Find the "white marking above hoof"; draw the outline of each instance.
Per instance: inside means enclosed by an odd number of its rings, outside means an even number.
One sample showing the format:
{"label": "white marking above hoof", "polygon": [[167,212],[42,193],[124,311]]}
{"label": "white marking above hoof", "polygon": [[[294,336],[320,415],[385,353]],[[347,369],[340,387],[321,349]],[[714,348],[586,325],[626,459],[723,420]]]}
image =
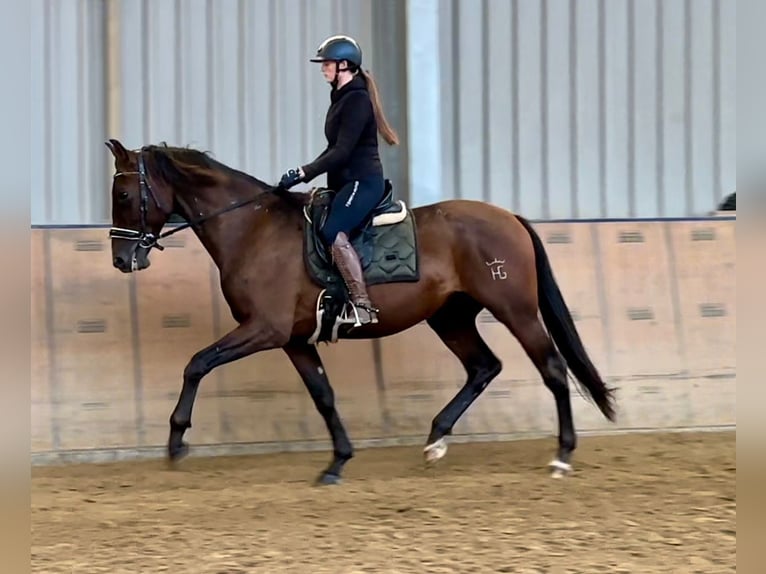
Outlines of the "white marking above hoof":
{"label": "white marking above hoof", "polygon": [[557,459],[550,462],[548,466],[552,469],[551,474],[551,478],[562,478],[568,474],[572,471],[572,466]]}
{"label": "white marking above hoof", "polygon": [[428,445],[424,449],[424,455],[427,463],[433,463],[444,457],[447,451],[447,444],[443,437]]}

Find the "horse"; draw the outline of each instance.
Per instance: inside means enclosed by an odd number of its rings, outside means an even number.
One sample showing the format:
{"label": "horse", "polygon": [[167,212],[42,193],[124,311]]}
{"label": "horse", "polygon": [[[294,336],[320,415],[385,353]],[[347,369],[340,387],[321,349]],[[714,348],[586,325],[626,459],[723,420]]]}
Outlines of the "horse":
{"label": "horse", "polygon": [[[409,218],[415,239],[416,273],[369,285],[370,298],[380,311],[378,322],[361,324],[338,310],[348,308],[341,289],[328,296],[333,277],[331,261],[326,263],[325,284],[310,273],[310,262],[321,262],[321,246],[316,245],[316,229],[333,190],[315,188],[310,192],[286,191],[213,159],[207,152],[161,144],[128,151],[118,139],[105,142],[113,156],[111,250],[114,267],[125,274],[148,269],[151,248],[163,249],[159,240],[189,226],[219,269],[221,291],[238,326],[192,356],[184,370],[180,395],[170,416],[166,458],[173,464],[189,453],[183,434],[190,428],[195,397],[202,379],[217,367],[266,350],[282,348],[302,380],[329,432],[333,449],[331,462],[319,475],[315,484],[338,484],[345,466],[355,453],[335,404],[334,392],[317,350],[317,343],[388,337],[425,322],[461,363],[467,375],[464,385],[433,419],[423,452],[427,465],[446,456],[446,439],[460,417],[500,372],[503,366],[476,329],[477,314],[486,309],[515,336],[553,396],[558,416],[558,449],[548,467],[552,476],[559,479],[572,471],[572,455],[577,445],[568,384],[568,369],[589,399],[609,421],[615,421],[615,389],[607,387],[587,353],[554,276],[544,245],[528,220],[505,209],[480,201],[451,199],[413,208],[388,196],[355,239],[358,249],[374,247],[375,233],[388,232],[403,224],[402,214]],[[187,222],[169,231],[161,231],[172,215]],[[332,320],[321,328],[320,306]]]}

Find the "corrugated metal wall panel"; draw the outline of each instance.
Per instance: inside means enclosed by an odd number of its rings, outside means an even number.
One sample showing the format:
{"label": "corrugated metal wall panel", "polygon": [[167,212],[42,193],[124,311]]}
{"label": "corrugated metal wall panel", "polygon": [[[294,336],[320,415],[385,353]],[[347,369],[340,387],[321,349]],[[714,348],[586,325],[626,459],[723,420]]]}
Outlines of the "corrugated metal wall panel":
{"label": "corrugated metal wall panel", "polygon": [[600,0],[585,0],[578,4],[575,12],[574,21],[570,21],[571,31],[570,41],[572,64],[570,68],[570,85],[569,89],[572,99],[572,120],[574,132],[571,138],[573,174],[569,188],[572,194],[571,213],[573,217],[593,217],[606,212],[606,187],[602,184],[605,165],[603,161],[602,126],[600,119],[602,110],[601,99],[602,87],[600,69],[601,41],[599,19],[593,15],[598,13]]}
{"label": "corrugated metal wall panel", "polygon": [[[543,0],[530,2],[515,0],[406,0],[373,5],[371,0],[168,0],[62,1],[33,0],[33,136],[41,145],[41,162],[33,172],[32,223],[107,223],[110,159],[102,141],[116,136],[132,147],[159,141],[208,149],[223,161],[269,181],[291,166],[312,160],[325,146],[322,128],[329,88],[307,59],[324,36],[344,31],[363,42],[366,59],[379,81],[387,113],[404,139],[402,147],[380,149],[390,176],[406,198],[410,179],[427,180],[436,170],[438,185],[412,183],[412,204],[441,197],[474,197],[510,207],[532,218],[685,216],[705,213],[736,186],[735,75],[736,5],[722,0]],[[420,78],[422,68],[405,68],[403,60],[428,64],[433,53],[439,69],[422,77],[440,79],[438,85]],[[434,112],[406,123],[407,109],[423,112],[422,100],[436,103]],[[425,15],[424,27],[438,26],[438,33],[419,34],[420,20],[404,22],[406,12]],[[376,21],[387,30],[372,30]]]}
{"label": "corrugated metal wall panel", "polygon": [[[81,0],[33,0],[33,50],[34,136],[45,145],[45,162],[34,172],[32,224],[72,224],[103,223],[109,220],[108,194],[112,160],[102,142],[109,137],[119,137],[129,148],[164,141],[171,145],[188,145],[211,151],[219,160],[268,180],[275,180],[284,170],[315,158],[324,147],[323,123],[330,92],[317,67],[307,61],[328,34],[350,33],[363,44],[366,65],[375,71],[372,0],[233,0],[227,3],[204,0],[116,0],[110,2]],[[311,183],[324,183],[324,175]]]}
{"label": "corrugated metal wall panel", "polygon": [[410,200],[409,169],[409,155],[408,96],[407,55],[410,48],[407,38],[407,6],[410,0],[388,0],[384,2],[377,1],[371,4],[372,12],[369,20],[362,20],[374,25],[371,30],[373,51],[370,70],[374,75],[387,120],[399,135],[399,144],[391,147],[381,139],[379,151],[386,175],[392,182],[397,197],[406,201]]}
{"label": "corrugated metal wall panel", "polygon": [[725,9],[719,1],[713,3],[713,21],[719,23],[714,28],[714,45],[713,50],[715,71],[714,76],[719,92],[714,100],[716,111],[714,118],[715,133],[721,135],[716,148],[720,153],[715,162],[716,191],[723,189],[724,193],[732,191],[737,179],[736,111],[737,67],[737,19],[735,2],[726,2]]}
{"label": "corrugated metal wall panel", "polygon": [[[217,159],[269,181],[275,181],[284,170],[314,159],[324,148],[323,119],[329,102],[329,88],[321,76],[318,66],[307,62],[325,36],[338,32],[339,28],[357,38],[362,43],[367,64],[375,57],[372,39],[371,1],[307,0],[241,0],[223,3],[206,0],[185,0],[141,1],[125,0],[120,3],[120,17],[122,84],[121,137],[132,147],[164,141],[171,145],[189,145],[211,151]],[[311,183],[324,182],[324,175]]]}
{"label": "corrugated metal wall panel", "polygon": [[439,2],[442,109],[442,175],[446,197],[484,198],[534,218],[629,217],[689,216],[709,212],[723,196],[735,189],[735,95],[734,90],[735,4],[721,0],[644,0],[543,0],[532,2],[496,0]]}
{"label": "corrugated metal wall panel", "polygon": [[47,181],[49,152],[48,148],[46,128],[50,123],[46,101],[49,93],[47,73],[46,50],[46,24],[44,0],[32,0],[30,4],[31,37],[30,42],[31,51],[30,56],[30,75],[31,157],[33,166],[30,176],[31,189],[30,210],[32,224],[47,220],[50,202]]}
{"label": "corrugated metal wall panel", "polygon": [[103,165],[101,137],[105,130],[106,110],[103,94],[105,51],[102,3],[85,0],[32,0],[31,53],[33,66],[31,73],[32,101],[32,141],[39,142],[39,160],[32,171],[31,223],[82,223],[101,217],[107,205],[106,176],[99,166]]}

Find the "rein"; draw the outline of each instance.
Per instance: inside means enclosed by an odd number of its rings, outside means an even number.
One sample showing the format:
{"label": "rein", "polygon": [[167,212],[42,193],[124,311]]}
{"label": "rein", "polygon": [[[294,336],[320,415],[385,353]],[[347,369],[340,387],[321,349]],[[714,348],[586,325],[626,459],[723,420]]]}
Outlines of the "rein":
{"label": "rein", "polygon": [[[147,178],[142,150],[138,156],[138,171],[128,172],[117,172],[114,177],[129,175],[139,175],[140,201],[140,212],[141,230],[137,230],[115,227],[111,227],[109,233],[110,238],[129,240],[138,242],[138,246],[147,250],[155,248],[162,252],[165,248],[157,242],[187,228],[196,226],[208,220],[252,203],[258,200],[261,194],[226,207],[157,235],[147,230],[146,217],[148,210],[148,195],[152,198],[157,208],[164,213],[168,213],[162,207]],[[264,193],[279,193],[281,189],[278,185],[266,189]]]}

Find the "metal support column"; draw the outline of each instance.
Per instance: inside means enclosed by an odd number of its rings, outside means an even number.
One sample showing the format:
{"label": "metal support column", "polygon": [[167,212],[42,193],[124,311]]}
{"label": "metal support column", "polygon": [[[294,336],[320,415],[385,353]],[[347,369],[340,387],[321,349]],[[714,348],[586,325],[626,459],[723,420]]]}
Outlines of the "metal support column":
{"label": "metal support column", "polygon": [[439,0],[407,0],[406,11],[407,66],[407,111],[409,142],[409,161],[410,201],[413,206],[436,202],[442,198],[441,113],[441,102],[439,26]]}
{"label": "metal support column", "polygon": [[396,197],[409,202],[411,197],[408,174],[408,148],[409,142],[407,74],[407,43],[406,32],[407,0],[393,0],[384,2],[376,1],[372,3],[374,57],[371,66],[371,70],[377,82],[386,117],[399,136],[400,142],[398,146],[390,146],[380,139],[380,153],[384,166],[386,177],[392,181]]}

